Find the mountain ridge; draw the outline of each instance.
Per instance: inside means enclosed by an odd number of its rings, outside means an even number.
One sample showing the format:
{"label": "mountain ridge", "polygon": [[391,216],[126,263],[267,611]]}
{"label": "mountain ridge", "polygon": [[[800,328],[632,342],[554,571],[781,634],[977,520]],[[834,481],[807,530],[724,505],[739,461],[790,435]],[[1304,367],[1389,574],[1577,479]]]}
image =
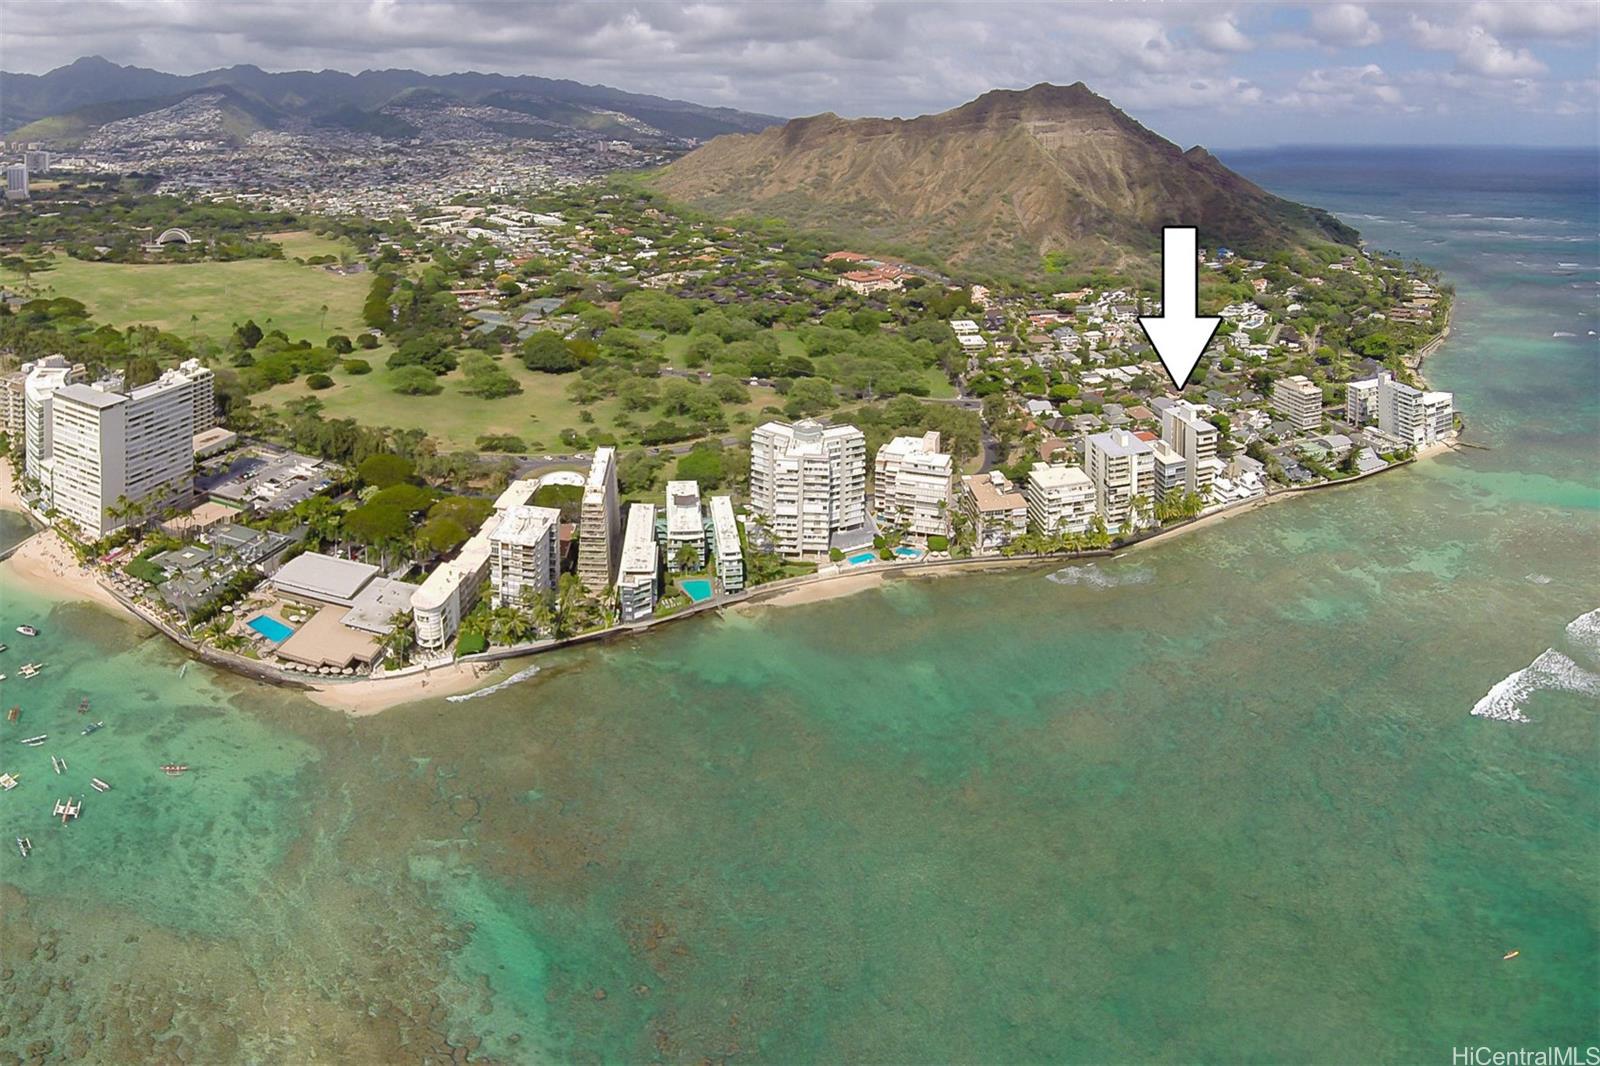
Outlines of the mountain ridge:
{"label": "mountain ridge", "polygon": [[373,116],[398,95],[410,89],[432,89],[462,102],[475,104],[492,95],[505,93],[545,98],[575,107],[618,112],[681,140],[701,140],[727,132],[756,131],[783,120],[777,117],[535,75],[507,75],[469,71],[438,75],[398,68],[351,73],[335,70],[270,72],[246,63],[185,76],[111,62],[99,56],[88,56],[40,75],[0,72],[0,131],[9,138],[40,120],[76,116],[62,125],[82,130],[93,120],[94,113],[76,114],[92,107],[124,111],[143,102],[173,101],[207,89],[234,88],[289,116],[317,124],[330,115],[345,115],[347,124],[384,129],[384,122],[353,119],[352,110]]}
{"label": "mountain ridge", "polygon": [[1043,83],[1024,90],[993,90],[948,111],[911,118],[844,119],[832,113],[803,117],[763,131],[718,137],[663,169],[650,182],[662,194],[706,211],[774,216],[802,228],[877,243],[879,250],[922,249],[947,264],[1037,274],[1047,256],[1066,260],[1076,267],[1122,266],[1158,256],[1163,225],[1196,225],[1203,240],[1255,254],[1325,242],[1354,244],[1357,234],[1325,212],[1278,198],[1225,167],[1201,146],[1181,150],[1079,82],[1066,86]]}

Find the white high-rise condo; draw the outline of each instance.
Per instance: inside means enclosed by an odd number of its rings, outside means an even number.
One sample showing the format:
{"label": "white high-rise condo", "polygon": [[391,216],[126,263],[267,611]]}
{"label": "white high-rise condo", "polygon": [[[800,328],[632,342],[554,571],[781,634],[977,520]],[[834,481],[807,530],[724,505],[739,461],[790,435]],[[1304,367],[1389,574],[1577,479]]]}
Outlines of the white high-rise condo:
{"label": "white high-rise condo", "polygon": [[555,590],[558,578],[560,511],[554,508],[519,505],[505,509],[490,537],[490,567],[494,606],[519,605],[529,597],[547,594]]}
{"label": "white high-rise condo", "polygon": [[192,497],[192,473],[197,416],[214,421],[213,373],[192,359],[148,384],[127,391],[115,380],[88,385],[70,382],[71,371],[58,366],[35,368],[24,391],[29,442],[26,470],[40,483],[44,504],[76,524],[85,535],[98,538],[135,519],[150,516],[163,507],[187,504]]}
{"label": "white high-rise condo", "polygon": [[1303,375],[1294,375],[1277,380],[1274,384],[1270,405],[1282,415],[1295,430],[1304,432],[1318,429],[1322,422],[1322,392],[1319,386]]}
{"label": "white high-rise condo", "polygon": [[858,529],[865,524],[866,455],[864,434],[853,425],[824,426],[809,419],[790,425],[771,421],[754,430],[751,441],[750,511],[764,522],[780,553],[793,556],[827,552],[834,533]]}
{"label": "white high-rise condo", "polygon": [[1158,498],[1164,498],[1175,493],[1181,494],[1187,490],[1188,462],[1180,453],[1164,440],[1154,440],[1152,444],[1153,466],[1153,495]]}
{"label": "white high-rise condo", "polygon": [[[1226,464],[1216,456],[1220,430],[1202,416],[1201,408],[1191,402],[1179,400],[1162,411],[1162,440],[1185,460],[1184,491],[1206,496],[1216,479],[1225,472]],[[1320,423],[1320,389],[1316,401],[1318,425]]]}
{"label": "white high-rise condo", "polygon": [[1423,447],[1449,438],[1454,432],[1453,394],[1445,391],[1424,391],[1398,381],[1387,371],[1375,378],[1351,383],[1347,388],[1346,413],[1351,422],[1358,425],[1376,422],[1380,431],[1413,447]]}
{"label": "white high-rise condo", "polygon": [[629,506],[616,586],[620,620],[625,623],[642,620],[652,614],[656,601],[659,578],[660,547],[656,538],[656,509],[653,504],[635,503]]}
{"label": "white high-rise condo", "polygon": [[745,588],[745,572],[742,547],[731,498],[727,496],[713,496],[708,503],[713,527],[713,545],[717,577],[726,593],[737,593]]}
{"label": "white high-rise condo", "polygon": [[923,536],[948,534],[950,526],[951,482],[953,471],[952,456],[940,451],[941,437],[939,431],[929,431],[919,437],[903,436],[894,438],[877,451],[875,466],[874,498],[877,515],[891,523],[903,525],[911,534]]}
{"label": "white high-rise condo", "polygon": [[1084,435],[1082,450],[1086,471],[1094,485],[1096,509],[1103,517],[1109,529],[1129,531],[1142,522],[1142,516],[1134,511],[1132,504],[1136,497],[1154,498],[1154,449],[1150,443],[1124,429]]}
{"label": "white high-rise condo", "polygon": [[1080,468],[1065,464],[1035,464],[1029,472],[1026,492],[1028,523],[1039,532],[1047,535],[1061,533],[1083,533],[1089,531],[1096,509],[1096,488],[1090,477]]}
{"label": "white high-rise condo", "polygon": [[705,564],[706,535],[698,482],[686,481],[669,481],[666,487],[666,526],[665,549],[668,569],[674,572],[685,570],[699,571]]}
{"label": "white high-rise condo", "polygon": [[620,546],[620,520],[615,453],[612,447],[601,447],[596,450],[581,499],[577,575],[591,591],[599,591],[611,585]]}

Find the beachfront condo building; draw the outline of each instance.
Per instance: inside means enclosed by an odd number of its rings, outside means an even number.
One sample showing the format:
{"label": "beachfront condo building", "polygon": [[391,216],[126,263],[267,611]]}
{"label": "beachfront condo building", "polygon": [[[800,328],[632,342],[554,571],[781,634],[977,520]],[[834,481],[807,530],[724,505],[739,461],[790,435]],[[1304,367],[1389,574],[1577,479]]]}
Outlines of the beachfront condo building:
{"label": "beachfront condo building", "polygon": [[1028,525],[1047,536],[1062,533],[1085,533],[1090,529],[1095,511],[1096,492],[1094,484],[1086,473],[1078,467],[1065,464],[1035,464],[1029,472],[1026,493]]}
{"label": "beachfront condo building", "polygon": [[1376,423],[1378,416],[1378,396],[1379,380],[1374,378],[1366,380],[1349,382],[1346,387],[1345,414],[1346,421],[1355,426],[1367,425]]}
{"label": "beachfront condo building", "polygon": [[664,546],[669,572],[700,571],[706,563],[706,534],[698,482],[686,480],[668,481],[666,493]]}
{"label": "beachfront condo building", "polygon": [[745,569],[742,547],[731,497],[727,496],[712,496],[708,502],[712,523],[712,541],[716,575],[725,593],[741,592],[745,586]]}
{"label": "beachfront condo building", "polygon": [[490,553],[490,575],[493,592],[492,606],[520,605],[532,597],[546,595],[556,590],[559,574],[559,539],[560,511],[554,508],[516,504],[503,512],[489,537]]}
{"label": "beachfront condo building", "polygon": [[113,378],[90,385],[67,381],[59,367],[32,375],[25,395],[30,443],[26,469],[41,485],[42,503],[73,523],[87,536],[98,539],[132,520],[152,516],[167,506],[187,504],[192,499],[195,423],[197,412],[204,410],[214,423],[214,385],[211,371],[192,360],[162,374],[156,381],[128,390]]}
{"label": "beachfront condo building", "polygon": [[996,550],[1026,532],[1028,519],[1026,498],[999,470],[963,476],[957,505],[972,525],[974,542],[979,550]]}
{"label": "beachfront condo building", "polygon": [[[1392,374],[1384,371],[1377,378],[1351,383],[1347,388],[1346,412],[1351,422],[1357,425],[1376,423],[1379,430],[1411,447],[1423,447],[1449,438],[1454,431],[1453,393],[1441,391],[1424,391],[1396,380]],[[1353,401],[1352,394],[1360,398]]]}
{"label": "beachfront condo building", "polygon": [[491,513],[476,533],[465,542],[455,557],[438,565],[417,588],[410,603],[419,648],[426,652],[441,652],[456,638],[462,620],[477,604],[490,577],[492,549],[491,539],[505,512],[528,503],[540,488],[547,485],[565,485],[580,487],[584,484],[583,475],[568,471],[554,471],[543,476],[513,481],[496,499]]}
{"label": "beachfront condo building", "polygon": [[655,505],[635,502],[629,506],[616,584],[620,622],[630,623],[650,617],[655,607],[659,587],[660,547],[656,537],[657,525]]}
{"label": "beachfront condo building", "polygon": [[612,447],[601,447],[596,450],[584,488],[580,506],[577,575],[590,590],[599,591],[611,585],[620,548],[621,534],[615,451]]}
{"label": "beachfront condo building", "polygon": [[950,524],[951,485],[953,470],[952,456],[940,450],[940,432],[931,430],[920,436],[895,437],[878,450],[875,462],[874,498],[876,512],[881,522],[905,528],[913,536],[948,535]]}
{"label": "beachfront condo building", "polygon": [[1277,380],[1274,384],[1269,405],[1284,417],[1296,431],[1306,432],[1320,428],[1322,421],[1322,391],[1318,385],[1303,375],[1294,375]]}
{"label": "beachfront condo building", "polygon": [[1180,453],[1164,440],[1157,439],[1151,442],[1153,461],[1153,495],[1158,499],[1187,491],[1188,463]]}
{"label": "beachfront condo building", "polygon": [[[1226,464],[1216,455],[1220,433],[1216,426],[1204,417],[1202,408],[1188,401],[1178,400],[1162,410],[1162,440],[1184,459],[1184,490],[1205,497],[1209,492],[1216,479],[1225,473]],[[1317,391],[1317,418],[1320,425],[1320,390]]]}
{"label": "beachfront condo building", "polygon": [[812,420],[803,420],[791,425],[772,421],[754,430],[751,441],[750,510],[765,526],[781,554],[793,556],[826,553],[834,533],[860,529],[865,524],[866,454],[864,433],[852,425],[824,426]]}
{"label": "beachfront condo building", "polygon": [[1084,435],[1081,451],[1084,457],[1085,470],[1094,485],[1096,509],[1110,530],[1130,531],[1143,519],[1133,508],[1134,499],[1141,497],[1153,500],[1154,484],[1154,451],[1152,443],[1124,430]]}
{"label": "beachfront condo building", "polygon": [[[49,457],[51,449],[51,412],[53,394],[63,386],[84,380],[84,368],[72,366],[64,356],[52,355],[23,366],[22,399],[22,433],[20,437],[25,457],[24,475],[35,481],[42,481],[44,474],[43,461]],[[8,408],[8,427],[12,417]]]}

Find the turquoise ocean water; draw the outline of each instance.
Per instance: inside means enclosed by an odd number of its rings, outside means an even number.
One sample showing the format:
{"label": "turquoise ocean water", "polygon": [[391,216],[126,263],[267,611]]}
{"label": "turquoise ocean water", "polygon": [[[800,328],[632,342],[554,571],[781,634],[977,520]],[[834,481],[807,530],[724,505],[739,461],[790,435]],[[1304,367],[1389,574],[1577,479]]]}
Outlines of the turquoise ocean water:
{"label": "turquoise ocean water", "polygon": [[[1437,264],[1460,289],[1455,334],[1427,371],[1463,408],[1477,449],[1259,511],[1116,560],[904,584],[824,604],[692,620],[638,640],[545,659],[535,674],[478,699],[430,701],[356,721],[199,666],[131,623],[5,584],[0,623],[36,622],[41,637],[7,639],[6,673],[26,655],[49,663],[40,679],[0,683],[25,720],[0,732],[0,771],[21,772],[23,786],[0,797],[0,844],[30,834],[33,858],[0,851],[0,1052],[76,1061],[372,1062],[446,1057],[457,1047],[500,1061],[1448,1061],[1450,1047],[1594,1043],[1600,1014],[1600,623],[1600,355],[1600,248],[1594,156],[1320,152],[1229,158],[1268,188],[1341,211],[1376,244]],[[112,782],[70,827],[51,823],[53,800],[86,793],[90,774]],[[82,737],[81,697],[107,728]],[[173,780],[156,768],[174,759],[195,769]],[[13,741],[43,731],[52,740],[36,751]]]}

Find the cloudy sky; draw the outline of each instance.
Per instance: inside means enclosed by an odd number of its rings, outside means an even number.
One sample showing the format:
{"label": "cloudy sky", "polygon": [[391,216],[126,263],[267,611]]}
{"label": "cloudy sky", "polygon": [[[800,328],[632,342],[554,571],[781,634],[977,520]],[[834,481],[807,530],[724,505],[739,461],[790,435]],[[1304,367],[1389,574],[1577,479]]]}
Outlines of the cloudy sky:
{"label": "cloudy sky", "polygon": [[408,67],[435,73],[471,69],[559,77],[786,116],[832,111],[845,115],[915,115],[952,107],[990,88],[1080,80],[1173,140],[1222,147],[1316,142],[1590,144],[1600,140],[1600,1],[1563,2],[1365,3],[1061,2],[812,2],[510,3],[481,0],[177,0],[0,0],[0,68],[37,74],[87,54],[184,74],[244,62],[270,70]]}

